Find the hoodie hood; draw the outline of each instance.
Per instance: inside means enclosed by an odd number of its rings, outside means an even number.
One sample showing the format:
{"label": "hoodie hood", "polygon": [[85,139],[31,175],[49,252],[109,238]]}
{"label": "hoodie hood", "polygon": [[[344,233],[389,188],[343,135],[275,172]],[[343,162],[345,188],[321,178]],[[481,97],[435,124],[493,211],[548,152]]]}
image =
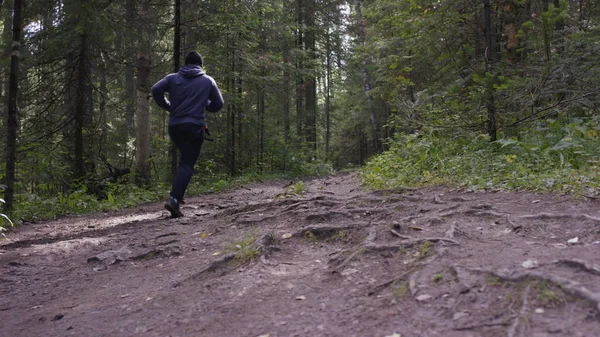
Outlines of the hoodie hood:
{"label": "hoodie hood", "polygon": [[179,73],[180,74],[186,77],[194,77],[201,76],[205,74],[203,71],[201,66],[193,64],[188,64],[190,65],[184,65],[184,66],[180,68]]}

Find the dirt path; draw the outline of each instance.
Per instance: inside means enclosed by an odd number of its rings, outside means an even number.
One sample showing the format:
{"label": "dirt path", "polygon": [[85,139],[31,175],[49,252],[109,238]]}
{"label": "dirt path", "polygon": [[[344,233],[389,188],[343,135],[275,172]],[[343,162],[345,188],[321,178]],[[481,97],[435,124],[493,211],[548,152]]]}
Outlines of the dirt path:
{"label": "dirt path", "polygon": [[520,193],[472,193],[435,189],[377,192],[362,190],[354,174],[343,174],[306,182],[306,193],[299,196],[286,194],[285,182],[257,184],[229,192],[191,198],[183,208],[186,218],[171,220],[159,203],[121,212],[28,225],[10,234],[11,241],[0,242],[0,336],[95,336],[216,336],[283,337],[291,336],[398,337],[436,336],[453,337],[506,336],[510,337],[581,336],[600,337],[600,203],[596,201],[571,201],[561,197]]}

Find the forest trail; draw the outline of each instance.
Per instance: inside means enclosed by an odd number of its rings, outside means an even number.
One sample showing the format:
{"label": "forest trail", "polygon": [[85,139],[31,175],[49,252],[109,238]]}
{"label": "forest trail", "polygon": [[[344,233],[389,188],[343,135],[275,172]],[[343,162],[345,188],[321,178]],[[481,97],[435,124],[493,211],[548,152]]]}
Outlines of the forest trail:
{"label": "forest trail", "polygon": [[600,201],[574,201],[561,196],[520,193],[490,193],[431,188],[390,191],[370,191],[361,187],[354,172],[305,181],[305,194],[290,194],[289,182],[263,182],[226,192],[190,198],[183,207],[184,219],[169,219],[159,203],[118,212],[71,218],[25,226],[8,234],[11,240],[0,242],[0,337],[114,336],[242,336],[257,337],[320,336],[369,337],[400,336],[489,337],[600,336]]}

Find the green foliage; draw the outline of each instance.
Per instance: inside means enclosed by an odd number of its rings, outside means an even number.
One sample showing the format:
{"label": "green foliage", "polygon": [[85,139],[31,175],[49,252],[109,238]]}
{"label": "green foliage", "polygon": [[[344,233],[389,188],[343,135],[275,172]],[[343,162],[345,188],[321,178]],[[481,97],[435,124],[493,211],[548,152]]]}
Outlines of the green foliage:
{"label": "green foliage", "polygon": [[[87,187],[82,186],[67,194],[57,193],[53,196],[46,197],[33,194],[19,194],[13,216],[17,223],[28,221],[38,221],[57,218],[61,216],[97,212],[114,211],[146,203],[160,201],[168,196],[170,189],[170,184],[157,182],[145,187],[140,187],[133,183],[108,183],[105,199],[99,199],[93,194],[88,191]],[[296,178],[300,176],[319,176],[329,174],[333,172],[331,165],[316,161],[302,164],[298,164],[298,168],[288,173],[262,174],[252,171],[238,177],[230,177],[225,174],[219,174],[215,168],[215,162],[208,160],[203,165],[197,167],[198,171],[188,187],[186,195],[190,196],[222,191],[252,182],[273,179]],[[300,193],[306,188],[301,180],[292,188],[295,194]],[[4,216],[0,216],[0,228],[3,223]]]}
{"label": "green foliage", "polygon": [[[6,224],[7,222],[10,227],[14,227],[14,224],[11,220],[6,214],[2,213],[0,213],[0,239],[6,239],[6,236],[4,232],[6,231]],[[2,199],[0,199],[0,203],[3,204],[6,202]]]}
{"label": "green foliage", "polygon": [[525,189],[535,191],[550,191],[590,195],[596,194],[599,179],[598,168],[600,161],[600,148],[598,144],[598,126],[595,118],[576,118],[568,120],[548,120],[540,122],[533,128],[519,133],[518,138],[505,138],[490,143],[487,136],[470,133],[456,134],[431,130],[418,133],[400,135],[392,143],[389,151],[379,156],[372,158],[362,171],[362,177],[368,185],[379,188],[391,188],[401,186],[421,186],[445,184],[461,186],[473,189],[505,190],[514,189]]}
{"label": "green foliage", "polygon": [[258,233],[259,233],[257,228],[253,228],[253,229],[249,231],[241,238],[230,243],[226,245],[224,251],[228,253],[236,253],[236,261],[240,263],[245,263],[250,261],[258,257],[260,253],[259,249],[254,244],[258,237]]}
{"label": "green foliage", "polygon": [[288,188],[289,192],[293,194],[297,195],[301,194],[305,192],[305,183],[304,185],[303,181],[299,181]]}

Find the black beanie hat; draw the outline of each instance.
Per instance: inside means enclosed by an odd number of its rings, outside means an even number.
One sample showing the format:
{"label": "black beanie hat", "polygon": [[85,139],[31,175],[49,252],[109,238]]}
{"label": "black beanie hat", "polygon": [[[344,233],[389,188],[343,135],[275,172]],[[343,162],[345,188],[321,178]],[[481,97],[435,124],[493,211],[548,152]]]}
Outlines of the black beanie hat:
{"label": "black beanie hat", "polygon": [[192,51],[186,56],[185,63],[186,65],[191,64],[202,66],[203,64],[203,59],[201,55],[196,51]]}

